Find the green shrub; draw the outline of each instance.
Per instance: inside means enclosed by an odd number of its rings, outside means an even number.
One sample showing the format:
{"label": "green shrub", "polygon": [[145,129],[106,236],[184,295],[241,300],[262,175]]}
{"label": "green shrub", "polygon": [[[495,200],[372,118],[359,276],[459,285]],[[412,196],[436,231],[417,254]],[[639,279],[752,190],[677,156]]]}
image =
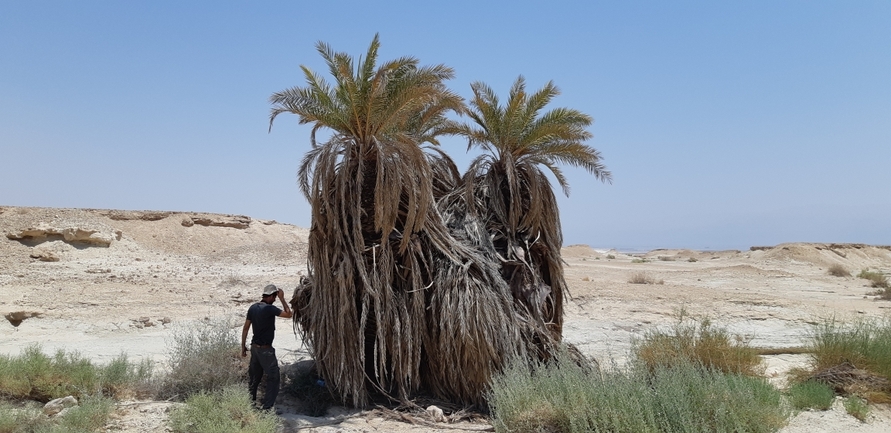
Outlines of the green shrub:
{"label": "green shrub", "polygon": [[[885,379],[891,380],[891,318],[866,320],[845,324],[832,319],[819,323],[812,332],[808,347],[812,354],[810,369],[805,374],[813,374],[848,363],[858,368]],[[868,400],[876,403],[891,402],[891,396],[887,390],[880,387],[872,389],[866,381],[861,388],[866,387],[862,391]]]}
{"label": "green shrub", "polygon": [[687,261],[692,263],[693,262],[699,262],[697,261],[699,260],[694,257],[690,257]]}
{"label": "green shrub", "polygon": [[773,432],[786,423],[788,413],[781,401],[781,394],[764,379],[732,374],[725,374],[688,363],[675,364],[670,367],[660,365],[651,370],[634,363],[626,370],[615,369],[605,372],[579,367],[565,355],[552,362],[530,367],[522,363],[514,363],[494,378],[488,399],[496,432],[585,432],[598,431],[618,433],[629,432],[691,431],[696,432]]}
{"label": "green shrub", "polygon": [[828,267],[827,273],[832,276],[841,277],[850,277],[851,275],[849,271],[843,266],[839,264],[833,264]]}
{"label": "green shrub", "polygon": [[233,332],[230,320],[214,319],[181,326],[174,329],[172,334],[171,351],[169,355],[169,369],[162,386],[162,396],[166,398],[175,398],[184,399],[191,395],[204,391],[215,391],[234,384],[244,383],[247,372],[247,358],[241,358],[239,335]]}
{"label": "green shrub", "polygon": [[659,366],[672,365],[682,363],[690,363],[726,373],[738,373],[755,377],[762,373],[762,363],[756,349],[750,347],[746,339],[737,335],[731,335],[726,329],[713,326],[709,319],[701,319],[697,325],[682,312],[676,323],[666,331],[655,330],[644,333],[642,338],[633,342],[632,347],[633,356],[651,370]]}
{"label": "green shrub", "polygon": [[97,366],[76,352],[69,353],[59,350],[51,357],[43,353],[39,345],[33,345],[25,348],[19,356],[0,355],[0,395],[15,399],[30,399],[44,402],[69,395],[79,397],[96,394],[116,395],[120,392],[138,387],[151,376],[151,364],[147,362],[137,365],[128,361],[126,355],[121,355],[106,366]]}
{"label": "green shrub", "polygon": [[114,409],[114,403],[112,399],[105,397],[93,396],[89,396],[82,399],[77,406],[68,409],[65,414],[52,419],[53,423],[46,429],[41,429],[38,433],[84,433],[95,432],[104,427],[108,420],[109,416]]}
{"label": "green shrub", "polygon": [[114,408],[113,400],[107,397],[95,396],[86,396],[81,399],[78,405],[68,409],[65,413],[49,418],[43,414],[42,409],[37,405],[27,405],[23,407],[15,407],[7,403],[0,403],[0,433],[90,433],[100,431],[107,423],[110,415]]}
{"label": "green shrub", "polygon": [[275,432],[278,426],[278,417],[273,413],[265,412],[254,409],[246,389],[239,386],[230,386],[213,391],[201,391],[192,395],[185,400],[185,405],[172,412],[170,418],[170,425],[174,432],[179,433],[270,433]]}
{"label": "green shrub", "polygon": [[814,371],[824,370],[848,362],[859,368],[868,370],[885,378],[891,380],[891,318],[882,319],[864,320],[848,324],[841,323],[833,319],[822,322],[815,327],[810,337],[809,347],[812,353],[812,366]]}
{"label": "green shrub", "polygon": [[792,385],[789,390],[789,395],[790,401],[793,407],[800,410],[807,409],[829,410],[835,397],[834,389],[830,386],[823,383],[812,380],[797,383]]}
{"label": "green shrub", "polygon": [[144,359],[137,364],[130,361],[127,355],[122,353],[101,369],[100,378],[104,392],[116,397],[132,393],[142,397],[154,396],[157,392],[154,386],[154,365],[150,359]]}
{"label": "green shrub", "polygon": [[870,281],[870,286],[874,288],[889,289],[891,286],[887,278],[882,272],[876,271],[870,271],[866,269],[863,269],[858,276],[860,278],[866,279]]}
{"label": "green shrub", "polygon": [[865,422],[870,412],[869,407],[866,401],[858,396],[851,396],[844,401],[844,406],[847,413],[853,416],[862,422]]}
{"label": "green shrub", "polygon": [[616,256],[612,254],[609,254],[605,257],[608,259],[616,259]]}

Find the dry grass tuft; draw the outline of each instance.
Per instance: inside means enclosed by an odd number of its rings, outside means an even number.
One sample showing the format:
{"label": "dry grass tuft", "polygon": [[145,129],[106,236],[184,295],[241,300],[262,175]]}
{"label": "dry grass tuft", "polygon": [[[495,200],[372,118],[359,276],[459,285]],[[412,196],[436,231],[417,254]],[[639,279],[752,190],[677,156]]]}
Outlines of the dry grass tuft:
{"label": "dry grass tuft", "polygon": [[878,271],[870,271],[864,268],[857,277],[861,278],[866,279],[870,281],[870,286],[876,288],[889,288],[889,283],[887,278],[882,272]]}
{"label": "dry grass tuft", "polygon": [[817,325],[811,337],[810,349],[813,353],[810,368],[796,373],[794,377],[798,380],[815,380],[828,384],[834,388],[837,393],[845,395],[858,395],[873,403],[891,402],[891,319],[858,321],[852,324],[844,324],[830,320]]}
{"label": "dry grass tuft", "polygon": [[644,272],[640,271],[632,274],[628,281],[629,283],[634,284],[664,284],[664,280],[660,279],[658,280]]}
{"label": "dry grass tuft", "polygon": [[827,273],[832,276],[839,277],[850,277],[851,273],[843,266],[839,264],[834,264],[828,267]]}
{"label": "dry grass tuft", "polygon": [[750,347],[747,339],[738,335],[731,335],[726,329],[713,326],[709,319],[701,319],[697,325],[694,320],[687,317],[682,312],[677,323],[667,331],[651,331],[646,333],[641,340],[634,342],[633,354],[651,370],[661,365],[671,365],[687,362],[726,373],[736,373],[751,376],[760,376],[763,372],[763,365],[756,349]]}

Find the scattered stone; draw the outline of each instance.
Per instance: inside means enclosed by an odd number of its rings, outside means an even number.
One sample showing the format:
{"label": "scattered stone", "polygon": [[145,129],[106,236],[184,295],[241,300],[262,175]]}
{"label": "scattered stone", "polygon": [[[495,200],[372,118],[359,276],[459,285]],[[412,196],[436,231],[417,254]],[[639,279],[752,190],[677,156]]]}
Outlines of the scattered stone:
{"label": "scattered stone", "polygon": [[35,251],[28,256],[31,258],[36,259],[40,261],[47,262],[58,262],[60,259],[54,252],[46,250],[38,250],[40,251]]}
{"label": "scattered stone", "polygon": [[435,422],[446,422],[447,420],[442,409],[434,405],[431,405],[426,408],[426,412],[431,418]]}
{"label": "scattered stone", "polygon": [[52,416],[60,413],[65,409],[79,405],[76,398],[72,396],[68,396],[66,397],[58,398],[46,403],[43,409],[44,413],[48,416]]}
{"label": "scattered stone", "polygon": [[155,324],[151,319],[151,318],[146,316],[142,316],[137,319],[133,320],[134,324],[136,327],[141,329],[147,327],[151,327],[155,325]]}

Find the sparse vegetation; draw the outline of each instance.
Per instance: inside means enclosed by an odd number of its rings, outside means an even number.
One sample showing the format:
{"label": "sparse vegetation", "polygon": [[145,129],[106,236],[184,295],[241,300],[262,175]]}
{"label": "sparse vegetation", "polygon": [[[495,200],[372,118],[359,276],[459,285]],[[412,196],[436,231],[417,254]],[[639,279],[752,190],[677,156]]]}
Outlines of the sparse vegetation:
{"label": "sparse vegetation", "polygon": [[26,407],[16,407],[11,404],[4,401],[0,400],[0,433],[29,433],[44,427],[48,420],[37,405],[29,405]]}
{"label": "sparse vegetation", "polygon": [[658,330],[646,332],[642,338],[633,342],[633,356],[651,370],[655,370],[660,366],[687,363],[704,366],[708,369],[727,373],[742,374],[750,376],[759,376],[763,370],[760,358],[756,350],[749,345],[748,339],[738,335],[732,335],[726,329],[713,325],[709,319],[700,319],[698,323],[681,312],[676,323],[669,330]]}
{"label": "sparse vegetation", "polygon": [[694,257],[689,257],[687,261],[692,263],[695,262],[699,262],[697,261],[699,260]]}
{"label": "sparse vegetation", "polygon": [[646,259],[640,258],[634,258],[632,261],[632,263],[646,263],[650,262]]}
{"label": "sparse vegetation", "polygon": [[796,383],[791,386],[788,392],[790,402],[795,409],[802,410],[808,409],[827,410],[830,408],[835,397],[834,389],[826,384],[813,380],[807,380],[807,381]]}
{"label": "sparse vegetation", "polygon": [[664,280],[660,279],[658,280],[648,274],[644,272],[636,272],[631,275],[628,281],[629,283],[634,284],[664,284]]}
{"label": "sparse vegetation", "polygon": [[866,279],[870,281],[870,287],[883,289],[887,289],[891,288],[891,283],[890,285],[887,278],[882,272],[878,271],[870,271],[866,269],[863,269],[858,276],[860,278]]}
{"label": "sparse vegetation", "polygon": [[114,401],[110,398],[98,396],[88,396],[81,400],[77,406],[73,407],[63,416],[58,421],[48,432],[59,433],[92,432],[97,431],[105,426],[114,408]]}
{"label": "sparse vegetation", "polygon": [[675,257],[667,256],[658,256],[658,260],[661,261],[674,261],[676,260]]}
{"label": "sparse vegetation", "polygon": [[164,379],[160,395],[165,398],[185,399],[191,395],[204,391],[215,391],[231,385],[243,382],[247,369],[247,358],[241,358],[238,337],[232,330],[232,323],[222,317],[175,328],[170,342],[171,350],[169,357],[169,370]]}
{"label": "sparse vegetation", "polygon": [[827,272],[829,275],[837,277],[850,277],[851,273],[843,266],[840,264],[833,264],[828,267]]}
{"label": "sparse vegetation", "polygon": [[57,351],[54,356],[45,355],[39,346],[35,345],[25,348],[19,356],[0,355],[0,395],[13,399],[25,399],[46,402],[53,399],[70,395],[79,398],[95,394],[112,395],[141,387],[141,383],[149,379],[151,375],[151,364],[147,362],[136,364],[129,361],[125,355],[121,355],[106,366],[97,366],[76,352]]}
{"label": "sparse vegetation", "polygon": [[858,396],[854,395],[847,398],[843,403],[847,413],[856,418],[862,422],[865,422],[870,412],[870,409],[866,401]]}
{"label": "sparse vegetation", "polygon": [[175,433],[270,433],[275,432],[278,426],[278,418],[274,413],[259,411],[253,408],[247,392],[243,387],[229,386],[211,391],[201,391],[192,395],[185,400],[185,405],[172,412],[170,418],[170,425]]}
{"label": "sparse vegetation", "polygon": [[16,406],[9,403],[0,401],[0,433],[84,433],[95,432],[105,426],[114,407],[114,403],[111,398],[99,396],[85,396],[80,399],[79,404],[67,410],[62,416],[48,417],[42,412],[40,404],[27,403],[22,406]]}
{"label": "sparse vegetation", "polygon": [[489,400],[496,432],[581,432],[602,431],[615,432],[718,431],[773,432],[786,423],[788,413],[781,401],[781,393],[764,379],[735,374],[727,374],[683,361],[676,364],[660,364],[651,370],[633,361],[628,369],[622,370],[615,367],[608,371],[601,372],[589,367],[581,367],[564,355],[551,362],[532,366],[516,362],[494,379]]}
{"label": "sparse vegetation", "polygon": [[[18,356],[0,355],[0,397],[25,403],[14,406],[6,403],[0,404],[0,433],[33,433],[94,432],[105,426],[114,407],[113,397],[157,395],[187,399],[186,409],[176,417],[175,430],[193,432],[273,432],[276,427],[276,417],[271,414],[261,414],[252,410],[243,380],[247,367],[240,354],[235,334],[225,319],[202,321],[197,326],[181,327],[173,332],[170,357],[170,371],[159,379],[153,378],[151,362],[132,363],[124,353],[104,366],[97,366],[78,354],[59,351],[53,356],[44,355],[39,346],[29,346]],[[44,402],[69,395],[75,396],[80,403],[67,410],[64,416],[46,417],[39,406],[31,402]]]}
{"label": "sparse vegetation", "polygon": [[842,393],[859,395],[873,403],[891,403],[891,388],[888,384],[891,379],[891,318],[859,321],[851,324],[842,324],[835,320],[828,320],[817,325],[812,333],[810,347],[812,354],[811,369],[798,373],[799,381],[815,378],[831,385]]}
{"label": "sparse vegetation", "polygon": [[605,257],[608,259],[616,259],[616,256],[612,254],[609,254]]}

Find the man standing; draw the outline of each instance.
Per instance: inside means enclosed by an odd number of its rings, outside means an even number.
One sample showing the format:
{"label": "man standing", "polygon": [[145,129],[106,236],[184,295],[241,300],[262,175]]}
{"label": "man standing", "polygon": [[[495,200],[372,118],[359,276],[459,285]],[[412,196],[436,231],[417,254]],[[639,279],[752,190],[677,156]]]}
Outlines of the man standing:
{"label": "man standing", "polygon": [[[243,328],[241,341],[243,358],[247,352],[246,342],[248,331],[252,326],[253,334],[250,347],[251,357],[249,367],[249,390],[252,401],[256,401],[258,387],[265,372],[267,376],[266,392],[261,406],[262,410],[271,410],[275,403],[279,389],[280,373],[277,359],[272,343],[274,338],[275,324],[275,317],[288,318],[293,317],[289,305],[285,302],[283,291],[270,283],[263,289],[261,302],[252,305],[248,310]],[[281,302],[284,310],[273,305],[277,296]]]}

